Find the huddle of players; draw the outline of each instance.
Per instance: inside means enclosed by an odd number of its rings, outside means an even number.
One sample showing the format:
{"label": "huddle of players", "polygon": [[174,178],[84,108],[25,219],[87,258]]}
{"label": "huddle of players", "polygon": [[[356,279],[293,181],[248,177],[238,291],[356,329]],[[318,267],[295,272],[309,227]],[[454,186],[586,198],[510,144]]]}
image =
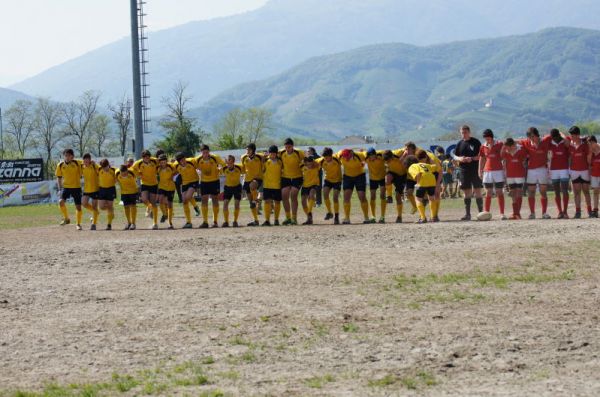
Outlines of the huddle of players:
{"label": "huddle of players", "polygon": [[[393,189],[396,193],[397,223],[401,223],[405,190],[414,212],[419,211],[420,217],[418,223],[426,223],[425,205],[431,203],[431,221],[438,222],[441,163],[433,153],[419,149],[410,141],[403,149],[378,151],[372,148],[366,151],[346,149],[335,154],[331,148],[325,148],[320,159],[316,159],[295,148],[293,140],[287,138],[281,151],[272,145],[265,155],[257,154],[255,144],[249,144],[238,165],[232,155],[224,161],[217,155],[212,153],[207,145],[203,145],[199,156],[190,158],[178,152],[173,163],[163,154],[155,158],[147,151],[142,152],[142,158],[130,166],[124,165],[114,169],[105,158],[96,165],[89,154],[84,155],[82,160],[76,160],[71,149],[63,151],[64,159],[57,167],[56,175],[61,192],[60,209],[63,216],[62,226],[71,223],[65,202],[72,197],[76,207],[77,229],[81,231],[82,206],[91,212],[91,231],[96,229],[100,209],[107,212],[107,229],[111,230],[118,183],[121,189],[121,197],[127,222],[125,230],[136,229],[138,189],[142,200],[153,217],[153,229],[158,229],[158,202],[163,215],[161,221],[168,221],[168,229],[173,229],[173,200],[176,189],[174,178],[180,175],[183,207],[186,222],[183,228],[192,228],[191,208],[199,209],[194,197],[198,189],[201,194],[201,210],[203,221],[199,228],[209,228],[209,201],[211,201],[213,214],[212,227],[218,227],[220,186],[220,176],[224,175],[223,206],[224,227],[230,227],[229,202],[234,199],[233,227],[238,227],[242,189],[246,192],[254,220],[247,226],[259,226],[258,201],[264,202],[264,226],[278,225],[282,202],[285,214],[283,225],[297,225],[298,195],[307,218],[303,224],[312,224],[317,189],[320,185],[320,170],[324,173],[323,192],[327,213],[324,220],[333,220],[334,224],[350,224],[351,200],[353,192],[357,191],[364,218],[363,223],[376,223],[378,189],[380,201],[379,223],[385,223],[386,208]],[[344,219],[340,222],[339,197],[343,190]],[[365,166],[369,171],[370,204],[366,198],[367,180]],[[83,193],[80,186],[82,177],[84,181]],[[138,178],[141,182],[141,190],[137,185]]]}
{"label": "huddle of players", "polygon": [[[600,194],[600,148],[595,137],[581,137],[580,127],[574,126],[569,129],[568,136],[553,128],[548,135],[541,137],[537,127],[528,128],[526,139],[516,140],[509,138],[503,142],[495,140],[493,132],[488,129],[483,132],[484,144],[472,137],[468,126],[462,126],[461,133],[463,138],[457,145],[453,157],[461,166],[461,187],[464,191],[465,213],[463,220],[470,220],[471,197],[475,196],[479,211],[490,212],[494,189],[502,219],[520,220],[524,185],[526,187],[530,212],[529,219],[536,219],[536,192],[539,187],[542,215],[543,220],[552,218],[547,212],[548,205],[547,186],[551,184],[555,194],[555,200],[559,219],[569,219],[568,211],[569,199],[569,184],[573,187],[575,206],[575,218],[581,218],[582,198],[583,193],[589,217],[598,219],[598,205]],[[508,185],[512,202],[513,211],[509,218],[505,214],[505,203],[503,191],[505,182]],[[485,207],[483,202],[481,190],[484,186],[486,190]],[[593,190],[593,207],[590,192],[590,185]]]}

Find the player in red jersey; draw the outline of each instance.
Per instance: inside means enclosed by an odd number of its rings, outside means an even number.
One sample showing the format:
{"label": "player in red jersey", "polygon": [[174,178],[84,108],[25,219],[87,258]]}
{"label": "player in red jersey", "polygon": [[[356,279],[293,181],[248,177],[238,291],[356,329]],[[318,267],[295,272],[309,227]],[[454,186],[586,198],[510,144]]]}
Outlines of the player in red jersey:
{"label": "player in red jersey", "polygon": [[589,147],[587,140],[582,139],[579,127],[574,126],[569,129],[569,149],[571,161],[570,164],[570,175],[573,188],[576,209],[575,218],[577,219],[581,218],[581,195],[583,191],[588,212],[590,216],[592,212],[590,190],[590,165],[588,161]]}
{"label": "player in red jersey", "polygon": [[558,129],[552,129],[550,133],[551,138],[550,147],[551,158],[550,163],[550,176],[555,194],[555,200],[558,211],[558,219],[568,219],[569,188],[570,177],[569,170],[569,142],[565,139]]}
{"label": "player in red jersey", "polygon": [[485,142],[480,149],[479,175],[482,180],[486,190],[486,194],[484,210],[490,213],[492,199],[495,188],[495,193],[497,198],[502,221],[508,219],[505,214],[505,200],[503,192],[505,181],[505,174],[502,162],[502,154],[503,142],[494,140],[494,135],[491,129],[486,129],[483,133]]}
{"label": "player in red jersey", "polygon": [[527,178],[526,182],[528,186],[528,200],[531,213],[529,219],[536,219],[535,208],[536,188],[539,187],[541,197],[542,215],[542,219],[552,219],[547,213],[548,200],[547,197],[548,171],[548,155],[550,148],[550,136],[547,136],[542,139],[537,128],[529,127],[527,134],[527,138],[519,142],[527,152],[528,156],[528,165]]}
{"label": "player in red jersey", "polygon": [[599,218],[598,211],[600,195],[600,147],[595,136],[591,136],[589,139],[590,145],[590,151],[588,155],[588,161],[591,166],[591,186],[593,190],[593,205],[592,218]]}
{"label": "player in red jersey", "polygon": [[521,146],[516,144],[512,138],[508,138],[505,142],[501,154],[502,158],[504,161],[504,167],[506,178],[506,182],[510,189],[510,193],[512,200],[513,213],[509,219],[513,220],[517,220],[521,219],[520,211],[522,204],[522,190],[526,177],[526,169],[524,164],[527,159],[527,151]]}

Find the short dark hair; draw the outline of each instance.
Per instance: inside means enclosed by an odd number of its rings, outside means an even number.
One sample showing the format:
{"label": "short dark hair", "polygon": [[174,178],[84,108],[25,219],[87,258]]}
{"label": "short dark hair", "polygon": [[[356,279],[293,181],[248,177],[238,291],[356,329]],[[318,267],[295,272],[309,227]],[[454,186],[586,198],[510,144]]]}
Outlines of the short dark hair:
{"label": "short dark hair", "polygon": [[235,158],[236,160],[235,156],[231,155],[228,155],[227,158],[229,160],[231,160],[235,162]]}
{"label": "short dark hair", "polygon": [[91,159],[91,157],[92,157],[90,153],[86,153],[81,157],[84,159]]}
{"label": "short dark hair", "polygon": [[412,155],[410,155],[405,158],[404,163],[405,168],[410,168],[410,166],[419,162],[416,156]]}
{"label": "short dark hair", "polygon": [[559,142],[563,140],[563,138],[558,129],[554,128],[550,130],[550,135],[553,140],[558,143]]}
{"label": "short dark hair", "polygon": [[316,161],[315,160],[315,158],[311,155],[304,157],[304,162],[308,163]]}
{"label": "short dark hair", "polygon": [[429,158],[425,150],[420,149],[414,154],[416,155],[417,159],[421,160]]}
{"label": "short dark hair", "polygon": [[74,157],[74,153],[73,149],[68,148],[70,149],[66,149],[63,151],[63,155],[73,155]]}
{"label": "short dark hair", "polygon": [[466,130],[470,132],[471,131],[469,126],[465,124],[466,125],[462,125],[460,129],[462,132],[462,130]]}
{"label": "short dark hair", "polygon": [[109,166],[110,164],[109,165],[109,160],[105,158],[106,159],[102,159],[99,164],[102,168]]}
{"label": "short dark hair", "polygon": [[159,149],[156,151],[156,155],[155,155],[158,159],[161,155],[165,154],[165,151],[161,149]]}
{"label": "short dark hair", "polygon": [[540,136],[539,131],[536,127],[530,127],[527,132],[527,136],[529,137],[534,136],[538,137]]}
{"label": "short dark hair", "polygon": [[577,126],[572,126],[569,130],[569,134],[572,135],[581,135],[581,131],[579,127]]}
{"label": "short dark hair", "polygon": [[313,147],[309,147],[308,150],[309,152],[317,154],[316,153],[316,149]]}
{"label": "short dark hair", "polygon": [[589,138],[589,141],[596,143],[597,143],[597,139],[595,135],[591,135]]}
{"label": "short dark hair", "polygon": [[416,144],[414,142],[410,141],[409,141],[405,143],[405,147],[409,149],[416,150]]}
{"label": "short dark hair", "polygon": [[246,147],[246,149],[250,149],[254,154],[256,151],[256,144],[254,143],[249,143]]}
{"label": "short dark hair", "polygon": [[294,141],[290,138],[286,138],[284,142],[284,145],[292,145],[292,146],[294,145]]}
{"label": "short dark hair", "polygon": [[204,151],[205,150],[210,151],[210,149],[208,145],[204,144],[203,144],[200,149],[200,151]]}
{"label": "short dark hair", "polygon": [[184,153],[182,152],[178,152],[175,157],[177,161],[181,161],[180,160],[185,158],[186,157]]}
{"label": "short dark hair", "polygon": [[271,145],[269,148],[268,152],[271,153],[278,153],[278,147],[275,145]]}
{"label": "short dark hair", "polygon": [[327,157],[332,156],[333,154],[333,149],[329,147],[327,147],[323,149],[322,156]]}
{"label": "short dark hair", "polygon": [[164,154],[160,154],[158,157],[158,160],[161,161],[167,161],[167,157],[166,154],[162,153]]}
{"label": "short dark hair", "polygon": [[492,130],[490,129],[485,129],[482,135],[485,139],[485,137],[489,137],[494,138],[494,134]]}
{"label": "short dark hair", "polygon": [[148,150],[144,150],[141,154],[142,157],[151,156],[151,152]]}
{"label": "short dark hair", "polygon": [[505,141],[505,145],[508,146],[514,146],[515,144],[515,143],[514,139],[509,137]]}
{"label": "short dark hair", "polygon": [[127,165],[124,164],[120,166],[120,172],[123,173],[128,172],[129,170],[127,166]]}
{"label": "short dark hair", "polygon": [[383,159],[386,161],[391,160],[393,156],[393,152],[390,150],[385,150],[383,153]]}

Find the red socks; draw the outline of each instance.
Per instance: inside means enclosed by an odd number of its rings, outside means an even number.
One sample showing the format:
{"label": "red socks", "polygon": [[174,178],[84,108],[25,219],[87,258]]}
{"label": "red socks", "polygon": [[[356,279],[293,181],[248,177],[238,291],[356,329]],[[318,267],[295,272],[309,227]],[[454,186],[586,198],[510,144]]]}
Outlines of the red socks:
{"label": "red socks", "polygon": [[486,212],[490,212],[491,208],[491,205],[492,199],[491,195],[487,195],[485,198],[485,210]]}
{"label": "red socks", "polygon": [[532,214],[535,213],[535,197],[528,196],[528,201],[530,210]]}
{"label": "red socks", "polygon": [[502,216],[505,212],[505,198],[503,194],[499,194],[497,198],[498,198],[498,203],[501,215],[502,213]]}
{"label": "red socks", "polygon": [[548,205],[548,201],[547,197],[543,197],[541,198],[542,214],[546,214]]}

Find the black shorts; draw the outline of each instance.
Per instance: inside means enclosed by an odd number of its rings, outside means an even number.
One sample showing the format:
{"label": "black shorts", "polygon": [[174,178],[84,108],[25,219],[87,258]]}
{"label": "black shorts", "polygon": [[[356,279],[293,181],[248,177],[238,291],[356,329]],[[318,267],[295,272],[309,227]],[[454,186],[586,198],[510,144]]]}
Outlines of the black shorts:
{"label": "black shorts", "polygon": [[424,198],[426,194],[431,198],[433,198],[434,197],[436,188],[434,187],[418,187],[415,192],[415,196],[420,199]]}
{"label": "black shorts", "polygon": [[208,195],[219,195],[220,191],[220,182],[218,179],[217,181],[209,182],[201,182],[200,185],[201,196]]}
{"label": "black shorts", "polygon": [[306,187],[302,187],[301,194],[302,196],[306,196],[310,195],[311,190],[317,190],[319,186],[318,185],[314,185],[312,186]]}
{"label": "black shorts", "polygon": [[141,184],[141,192],[147,192],[150,194],[158,194],[158,185],[153,185],[153,186]]}
{"label": "black shorts", "polygon": [[121,202],[122,200],[124,206],[130,206],[137,205],[137,194],[121,194]]}
{"label": "black shorts", "polygon": [[466,169],[461,170],[460,178],[461,188],[462,190],[469,189],[481,189],[483,186],[482,181],[478,174],[478,170],[474,168],[475,169],[471,169],[465,170]]}
{"label": "black shorts", "polygon": [[63,188],[62,191],[61,195],[61,199],[66,201],[67,199],[72,198],[76,206],[77,205],[81,205],[82,192],[81,188]]}
{"label": "black shorts", "polygon": [[324,183],[324,187],[327,187],[334,190],[341,190],[342,184],[341,182],[332,182],[325,180]]}
{"label": "black shorts", "polygon": [[236,200],[241,200],[242,190],[242,185],[239,185],[234,187],[224,186],[224,200],[230,201],[233,197]]}
{"label": "black shorts", "polygon": [[391,172],[387,174],[392,176],[392,184],[394,185],[396,193],[399,194],[403,194],[406,186],[407,184],[407,180],[406,175],[399,175],[395,173]]}
{"label": "black shorts", "polygon": [[369,182],[369,186],[370,190],[375,190],[379,188],[385,188],[385,179],[377,180],[370,179]]}
{"label": "black shorts", "polygon": [[184,193],[188,191],[189,189],[193,189],[195,192],[199,185],[198,182],[193,182],[188,184],[182,185],[181,189],[182,193]]}
{"label": "black shorts", "polygon": [[174,197],[175,191],[169,191],[161,189],[158,190],[158,195],[160,196],[164,196],[167,198],[168,202],[172,203],[174,199]]}
{"label": "black shorts", "polygon": [[98,198],[99,192],[97,191],[93,192],[85,192],[84,191],[83,196],[86,196],[93,200],[97,200]]}
{"label": "black shorts", "polygon": [[243,190],[247,193],[245,194],[250,195],[251,191],[250,187],[250,183],[254,181],[255,182],[257,183],[257,190],[261,190],[260,189],[262,186],[263,181],[259,179],[255,179],[250,181],[245,181],[243,185]]}
{"label": "black shorts", "polygon": [[265,200],[282,201],[282,196],[281,189],[275,189],[263,188],[263,200]]}
{"label": "black shorts", "polygon": [[101,188],[99,189],[98,200],[109,201],[113,201],[115,200],[117,196],[115,187],[111,187],[109,188]]}
{"label": "black shorts", "polygon": [[362,174],[354,177],[352,177],[345,175],[343,177],[343,190],[351,190],[355,189],[359,192],[366,192],[366,174]]}
{"label": "black shorts", "polygon": [[504,182],[499,182],[497,183],[484,183],[484,187],[488,189],[494,188],[499,189],[503,189],[505,184]]}
{"label": "black shorts", "polygon": [[406,183],[406,190],[414,190],[416,185],[416,181],[412,180],[411,180],[407,178]]}
{"label": "black shorts", "polygon": [[572,183],[581,184],[591,184],[591,181],[590,181],[583,179],[581,176],[576,179],[572,180]]}
{"label": "black shorts", "polygon": [[281,183],[282,189],[288,187],[292,187],[297,189],[300,190],[302,186],[303,182],[303,178],[301,177],[299,178],[283,178],[281,179]]}

